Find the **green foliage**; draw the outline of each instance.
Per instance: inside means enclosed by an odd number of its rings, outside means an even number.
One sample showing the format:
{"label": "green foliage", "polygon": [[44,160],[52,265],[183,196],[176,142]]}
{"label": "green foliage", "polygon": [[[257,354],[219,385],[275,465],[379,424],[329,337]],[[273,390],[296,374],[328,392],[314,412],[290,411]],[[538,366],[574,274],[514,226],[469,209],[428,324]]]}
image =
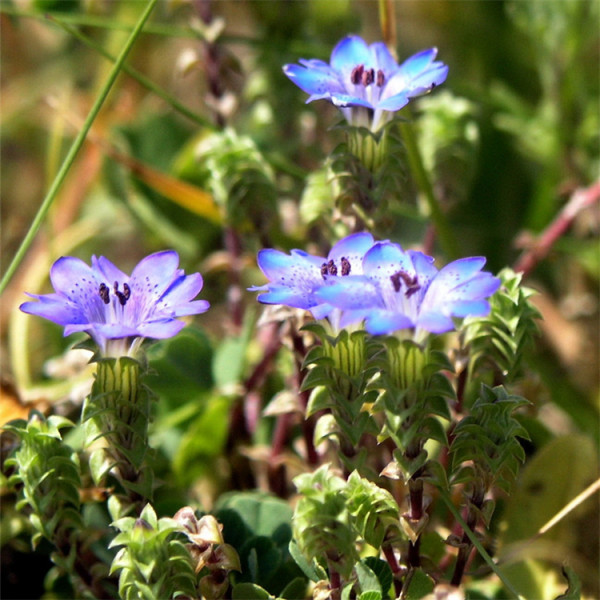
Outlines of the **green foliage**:
{"label": "green foliage", "polygon": [[112,524],[121,532],[111,541],[110,547],[121,547],[112,563],[111,573],[119,573],[119,595],[124,600],[154,600],[158,598],[197,597],[195,573],[190,553],[177,536],[179,528],[176,522],[169,518],[158,519],[151,505],[147,504],[138,518],[124,517],[117,520]]}
{"label": "green foliage", "polygon": [[450,420],[448,401],[454,398],[455,392],[445,373],[453,369],[447,358],[442,352],[426,349],[409,340],[401,341],[395,338],[389,337],[382,340],[386,351],[378,356],[376,361],[380,368],[380,376],[370,382],[369,389],[379,389],[379,396],[372,411],[384,413],[384,424],[378,437],[380,441],[390,437],[396,446],[394,453],[396,475],[409,480],[417,471],[425,471],[428,463],[428,456],[424,448],[425,442],[430,439],[446,446],[447,440],[444,422]]}
{"label": "green foliage", "polygon": [[402,537],[400,527],[400,508],[391,494],[386,490],[374,483],[364,478],[363,479],[355,470],[348,479],[345,491],[347,509],[350,515],[352,525],[366,542],[375,548],[380,548],[384,542],[391,543]]}
{"label": "green foliage", "polygon": [[491,311],[486,317],[469,317],[464,319],[461,331],[463,344],[469,351],[470,363],[469,368],[471,373],[480,376],[490,368],[508,382],[514,380],[522,371],[523,356],[531,344],[533,337],[538,332],[536,320],[542,317],[528,299],[535,293],[531,288],[521,285],[521,275],[507,268],[498,273],[503,285],[490,299]]}
{"label": "green foliage", "polygon": [[508,492],[521,464],[526,457],[518,438],[529,439],[527,432],[514,416],[514,412],[528,403],[524,398],[510,394],[501,386],[493,388],[482,385],[480,395],[471,409],[471,413],[460,421],[455,427],[450,448],[451,468],[454,483],[465,482],[482,484],[486,490],[496,485]]}
{"label": "green foliage", "polygon": [[223,526],[224,539],[238,550],[242,571],[236,578],[236,584],[233,589],[235,595],[245,589],[236,587],[243,584],[259,586],[271,594],[286,598],[286,594],[307,584],[302,577],[285,593],[285,588],[299,578],[301,574],[290,554],[288,549],[292,535],[292,510],[287,502],[266,494],[237,492],[222,495],[215,507],[214,511]]}
{"label": "green foliage", "polygon": [[348,459],[348,466],[350,470],[358,466],[363,457],[347,452],[344,448],[357,448],[362,437],[366,433],[377,434],[378,428],[369,411],[369,405],[375,401],[377,394],[375,390],[368,390],[367,385],[370,379],[375,373],[376,367],[369,362],[369,358],[378,348],[377,343],[368,337],[364,331],[349,332],[343,329],[336,337],[329,336],[324,327],[315,322],[304,326],[321,340],[321,345],[315,345],[306,356],[302,367],[309,370],[302,383],[302,390],[314,389],[305,413],[309,416],[321,410],[330,410],[334,416],[337,427],[328,433],[339,438],[343,453]]}
{"label": "green foliage", "polygon": [[349,577],[358,558],[356,550],[357,533],[350,524],[344,493],[346,482],[332,471],[329,465],[324,465],[312,473],[307,473],[298,476],[293,480],[301,496],[295,508],[293,520],[293,534],[300,551],[310,564],[316,561],[324,561],[326,565],[332,567],[345,578]]}
{"label": "green foliage", "polygon": [[[34,531],[32,542],[36,547],[42,537],[57,545],[62,553],[69,548],[68,541],[72,533],[82,526],[79,492],[81,486],[79,464],[77,456],[63,440],[61,430],[74,425],[68,419],[55,415],[46,418],[39,413],[34,411],[27,422],[23,420],[13,421],[5,426],[5,430],[13,433],[19,438],[20,444],[14,455],[6,461],[6,466],[15,467],[15,472],[9,479],[9,484],[17,488],[20,498],[17,504],[17,509],[26,509],[30,511],[29,519]],[[55,561],[60,562],[67,557],[58,555]]]}
{"label": "green foliage", "polygon": [[237,230],[245,233],[254,232],[260,236],[269,234],[274,226],[278,224],[277,194],[272,171],[254,142],[250,137],[240,135],[232,129],[226,129],[220,132],[207,133],[200,139],[193,141],[193,156],[183,155],[180,159],[179,173],[198,183],[202,189],[208,190],[218,204],[225,208],[228,222]]}
{"label": "green foliage", "polygon": [[98,358],[97,363],[97,372],[91,393],[84,404],[82,415],[87,445],[100,438],[107,439],[107,447],[94,451],[90,461],[90,465],[95,482],[101,483],[110,469],[116,465],[122,485],[129,491],[147,498],[151,496],[153,481],[152,472],[146,461],[149,452],[148,439],[148,427],[152,402],[155,397],[143,383],[144,367],[135,359],[125,356],[118,358]]}

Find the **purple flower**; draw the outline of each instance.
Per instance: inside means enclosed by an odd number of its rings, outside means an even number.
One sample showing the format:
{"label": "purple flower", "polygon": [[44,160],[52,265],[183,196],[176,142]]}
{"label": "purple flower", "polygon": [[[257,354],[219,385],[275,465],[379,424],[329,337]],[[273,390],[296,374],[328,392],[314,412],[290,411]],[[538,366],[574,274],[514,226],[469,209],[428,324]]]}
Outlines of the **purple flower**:
{"label": "purple flower", "polygon": [[272,249],[261,250],[258,255],[258,265],[270,282],[265,285],[251,287],[249,291],[266,291],[258,296],[259,302],[267,304],[279,304],[291,307],[310,310],[316,319],[328,317],[334,310],[333,306],[317,298],[316,292],[325,285],[329,285],[352,274],[362,274],[362,258],[373,245],[374,241],[370,233],[357,233],[346,237],[335,244],[327,257],[313,256],[301,250],[293,250],[288,254]]}
{"label": "purple flower", "polygon": [[19,307],[24,312],[43,317],[63,326],[65,336],[81,331],[87,332],[98,345],[104,355],[119,356],[125,354],[133,354],[144,338],[162,339],[172,337],[185,326],[177,317],[202,313],[210,307],[206,300],[193,300],[202,288],[203,280],[199,272],[186,276],[183,270],[178,268],[179,256],[175,251],[163,251],[148,256],[140,261],[130,276],[122,272],[106,258],[93,256],[91,267],[79,259],[72,257],[61,257],[51,266],[50,277],[55,293],[40,295],[28,294],[39,302],[25,302]]}
{"label": "purple flower", "polygon": [[366,330],[374,335],[388,334],[400,329],[414,328],[418,338],[426,332],[443,333],[454,329],[453,317],[483,316],[489,313],[490,307],[486,299],[499,288],[501,281],[490,273],[480,271],[486,262],[484,257],[474,257],[459,259],[438,270],[433,264],[433,258],[417,251],[404,251],[398,244],[387,242],[378,242],[364,256],[362,268],[363,274],[338,279],[327,286],[321,286],[314,294],[317,300],[343,310],[340,326],[364,320]]}
{"label": "purple flower", "polygon": [[432,48],[420,52],[398,65],[384,43],[378,42],[368,45],[360,36],[350,35],[339,41],[331,55],[330,64],[318,59],[300,59],[300,65],[288,64],[283,67],[284,73],[299,87],[310,95],[307,102],[324,98],[341,109],[347,121],[352,125],[368,127],[374,131],[391,118],[391,114],[405,106],[411,98],[428,92],[445,81],[449,68],[441,62],[434,61],[438,49]]}

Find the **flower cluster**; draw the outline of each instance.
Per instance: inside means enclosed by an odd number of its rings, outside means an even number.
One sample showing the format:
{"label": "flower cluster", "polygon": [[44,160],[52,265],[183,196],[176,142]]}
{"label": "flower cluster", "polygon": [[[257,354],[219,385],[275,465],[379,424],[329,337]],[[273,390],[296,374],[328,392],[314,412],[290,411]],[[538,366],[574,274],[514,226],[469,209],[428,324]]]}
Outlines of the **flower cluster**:
{"label": "flower cluster", "polygon": [[179,258],[175,251],[162,251],[143,258],[134,269],[131,276],[125,274],[106,258],[93,256],[91,267],[76,257],[61,257],[51,266],[50,277],[55,293],[40,295],[28,294],[39,302],[25,302],[19,307],[24,312],[43,317],[63,326],[65,336],[80,331],[86,331],[98,345],[103,355],[119,356],[133,353],[144,338],[162,339],[172,337],[185,326],[177,317],[202,313],[210,307],[206,300],[193,300],[202,288],[204,282],[200,273],[185,275],[184,271],[178,268]]}
{"label": "flower cluster", "polygon": [[337,243],[326,258],[313,256],[295,249],[290,255],[274,250],[264,250],[259,253],[258,264],[269,280],[268,284],[250,290],[267,292],[258,296],[260,303],[279,304],[310,310],[315,318],[329,317],[340,328],[363,320],[368,332],[375,335],[388,334],[398,330],[412,328],[419,337],[425,332],[443,333],[454,329],[453,317],[484,316],[491,310],[487,298],[499,288],[500,280],[489,273],[481,270],[486,261],[481,257],[460,258],[439,270],[433,265],[434,259],[418,251],[403,250],[399,244],[387,241],[375,242],[369,233],[352,234]]}
{"label": "flower cluster", "polygon": [[383,42],[378,42],[368,45],[360,36],[350,35],[341,40],[332,51],[330,64],[318,59],[301,59],[299,64],[286,64],[283,72],[299,87],[310,95],[307,102],[324,99],[339,107],[350,125],[367,127],[375,131],[388,121],[392,113],[401,109],[414,97],[427,93],[445,81],[449,68],[441,62],[435,60],[437,49],[431,48],[417,53],[399,65]]}

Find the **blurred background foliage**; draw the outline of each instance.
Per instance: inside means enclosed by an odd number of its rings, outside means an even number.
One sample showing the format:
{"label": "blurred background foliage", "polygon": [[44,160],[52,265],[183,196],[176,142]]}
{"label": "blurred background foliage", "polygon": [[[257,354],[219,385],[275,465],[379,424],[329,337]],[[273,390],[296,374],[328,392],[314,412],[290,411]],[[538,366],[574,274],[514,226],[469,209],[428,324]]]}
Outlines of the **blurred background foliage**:
{"label": "blurred background foliage", "polygon": [[[127,272],[149,252],[169,247],[177,250],[187,271],[199,270],[206,280],[202,294],[213,306],[175,339],[155,344],[149,353],[156,373],[148,383],[160,397],[151,435],[157,451],[156,512],[170,515],[187,503],[216,513],[234,537],[245,568],[243,581],[258,583],[276,595],[300,573],[287,552],[290,513],[281,501],[259,521],[255,495],[224,496],[225,492],[259,490],[290,500],[292,477],[306,469],[297,451],[299,412],[281,408],[283,388],[293,389],[294,359],[271,340],[273,324],[254,329],[262,310],[244,288],[264,282],[254,258],[262,246],[327,250],[333,236],[320,217],[331,212],[338,189],[326,170],[306,181],[342,141],[337,110],[326,103],[304,104],[305,96],[283,76],[281,65],[303,58],[327,58],[339,38],[352,31],[372,42],[381,38],[377,2],[355,0],[161,2],[127,61],[130,72],[121,74],[29,253],[3,295],[0,309],[2,377],[1,422],[26,415],[30,409],[75,416],[89,387],[90,369],[54,325],[27,317],[15,309],[28,292],[48,292],[47,269],[57,256],[103,254]],[[451,72],[442,89],[411,104],[401,116],[414,120],[423,158],[462,255],[484,255],[495,273],[532,250],[577,189],[596,187],[599,170],[599,3],[593,0],[465,1],[393,2],[399,59],[435,44]],[[526,368],[516,387],[533,405],[521,418],[533,441],[525,445],[528,459],[513,497],[501,498],[498,545],[506,547],[533,534],[549,517],[598,476],[599,412],[599,213],[596,199],[574,214],[569,228],[526,276],[526,283],[540,292],[532,299],[543,316],[537,345],[525,355]],[[140,11],[139,2],[112,0],[4,0],[1,5],[1,84],[2,272],[7,268],[112,64],[104,55],[117,55]],[[566,558],[575,566],[590,597],[598,597],[598,498],[588,501],[540,541],[522,551],[511,575],[534,599]],[[43,545],[32,555],[23,535],[30,525],[11,508],[12,497],[6,490],[2,496],[2,586],[6,597],[37,597],[49,565]],[[419,244],[427,230],[422,198],[406,167],[399,194],[389,206],[393,221],[386,236],[403,244]],[[273,397],[279,404],[265,416],[260,414]],[[107,523],[90,509],[89,522]],[[141,73],[162,93],[149,90]],[[258,568],[256,554],[269,557]],[[50,596],[60,597],[60,580]],[[332,231],[343,231],[339,218]]]}

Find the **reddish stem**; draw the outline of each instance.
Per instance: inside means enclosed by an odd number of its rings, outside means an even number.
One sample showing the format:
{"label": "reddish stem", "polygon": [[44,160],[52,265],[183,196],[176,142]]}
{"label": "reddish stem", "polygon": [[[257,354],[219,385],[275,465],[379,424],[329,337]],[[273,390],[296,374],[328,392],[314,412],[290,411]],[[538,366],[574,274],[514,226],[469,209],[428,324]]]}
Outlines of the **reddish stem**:
{"label": "reddish stem", "polygon": [[600,200],[600,181],[586,188],[581,188],[576,190],[558,215],[538,237],[531,246],[518,260],[514,268],[515,272],[521,272],[525,277],[534,269],[537,264],[547,256],[555,242],[566,232],[579,213]]}

